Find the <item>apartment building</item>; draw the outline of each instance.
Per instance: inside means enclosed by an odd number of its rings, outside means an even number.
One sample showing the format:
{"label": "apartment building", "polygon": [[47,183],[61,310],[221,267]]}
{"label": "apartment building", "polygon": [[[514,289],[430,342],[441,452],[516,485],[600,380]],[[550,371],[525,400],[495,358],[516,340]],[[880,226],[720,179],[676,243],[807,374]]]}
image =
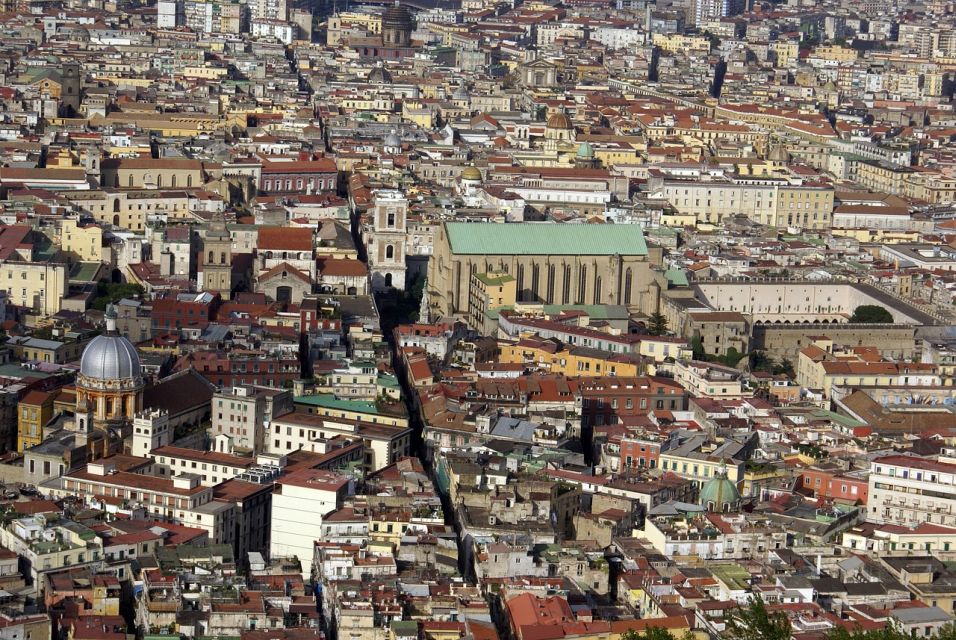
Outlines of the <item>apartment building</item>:
{"label": "apartment building", "polygon": [[736,442],[729,442],[714,448],[708,448],[706,436],[698,436],[688,438],[675,446],[662,447],[658,456],[659,468],[695,482],[699,489],[708,481],[722,474],[726,474],[728,480],[739,487],[743,481],[746,465],[744,461],[744,446]]}
{"label": "apartment building", "polygon": [[172,478],[181,474],[194,474],[200,477],[200,485],[208,487],[212,487],[238,476],[255,464],[254,458],[237,456],[217,451],[205,451],[173,446],[164,446],[153,449],[150,453],[154,460],[152,475]]}
{"label": "apartment building", "polygon": [[24,574],[29,577],[33,585],[41,584],[43,575],[52,571],[85,565],[104,558],[103,542],[87,527],[75,522],[65,520],[51,521],[51,514],[38,515],[16,518],[0,529],[0,546],[17,554]]}
{"label": "apartment building", "polygon": [[46,316],[52,315],[59,312],[68,290],[67,268],[65,264],[51,261],[22,261],[4,260],[0,265],[0,288],[5,288],[8,296],[8,304],[25,308]]}
{"label": "apartment building", "polygon": [[296,557],[300,560],[304,577],[309,577],[314,553],[314,544],[321,536],[323,516],[341,507],[344,500],[350,492],[350,482],[348,478],[328,471],[316,469],[303,469],[289,474],[277,480],[278,487],[272,498],[271,512],[272,534],[269,551],[272,557]]}
{"label": "apartment building", "polygon": [[956,460],[942,457],[935,460],[904,455],[890,455],[876,458],[870,462],[870,473],[868,481],[867,521],[883,524],[893,524],[912,527],[923,523],[956,526]]}
{"label": "apartment building", "polygon": [[93,504],[101,505],[109,511],[128,512],[138,509],[155,518],[207,531],[210,542],[217,544],[233,544],[235,534],[234,505],[213,501],[213,489],[201,484],[201,477],[196,474],[182,474],[167,478],[157,477],[117,470],[117,465],[106,458],[44,483],[42,490],[58,498],[69,496],[78,496]]}
{"label": "apartment building", "polygon": [[742,374],[735,369],[711,363],[691,360],[681,360],[674,363],[673,368],[675,379],[681,386],[689,391],[692,396],[714,398],[741,398],[744,394],[744,386]]}
{"label": "apartment building", "polygon": [[[687,401],[687,392],[672,380],[667,378],[647,376],[643,377],[595,377],[581,380],[580,385],[582,426],[597,426],[616,423],[624,419],[646,415],[652,411],[681,411],[686,409]],[[630,459],[625,462],[625,466],[651,466],[651,459],[645,456],[633,455],[629,448],[625,455],[622,444],[622,457],[626,456]]]}
{"label": "apartment building", "polygon": [[265,424],[265,452],[276,454],[287,454],[299,450],[316,453],[327,453],[330,449],[329,441],[339,437],[360,438],[365,442],[365,466],[370,472],[382,469],[411,453],[411,429],[406,425],[378,424],[366,421],[338,419],[314,414],[300,409],[278,417]]}
{"label": "apartment building", "polygon": [[258,452],[264,450],[264,422],[273,418],[293,410],[292,396],[289,391],[267,387],[236,385],[221,390],[214,394],[212,402],[212,435],[225,435],[231,438],[233,447],[243,450]]}
{"label": "apartment building", "polygon": [[759,175],[749,175],[701,165],[652,168],[648,173],[648,191],[651,198],[667,200],[682,216],[693,215],[698,223],[721,224],[728,218],[742,214],[756,223],[776,228],[798,227],[806,229],[823,230],[831,227],[834,204],[834,189],[828,184],[781,171]]}

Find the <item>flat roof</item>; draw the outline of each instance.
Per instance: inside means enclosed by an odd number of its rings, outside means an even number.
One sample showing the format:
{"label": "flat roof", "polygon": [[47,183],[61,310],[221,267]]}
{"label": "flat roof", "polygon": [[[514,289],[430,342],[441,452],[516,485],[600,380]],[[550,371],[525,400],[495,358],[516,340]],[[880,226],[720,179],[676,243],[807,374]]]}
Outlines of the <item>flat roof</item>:
{"label": "flat roof", "polygon": [[378,415],[380,413],[374,402],[344,399],[338,399],[333,394],[319,393],[300,396],[297,396],[293,399],[295,404],[316,406],[331,409]]}
{"label": "flat roof", "polygon": [[446,222],[445,227],[452,253],[462,255],[629,255],[647,255],[648,251],[642,228],[634,224],[621,224],[503,223],[464,223]]}

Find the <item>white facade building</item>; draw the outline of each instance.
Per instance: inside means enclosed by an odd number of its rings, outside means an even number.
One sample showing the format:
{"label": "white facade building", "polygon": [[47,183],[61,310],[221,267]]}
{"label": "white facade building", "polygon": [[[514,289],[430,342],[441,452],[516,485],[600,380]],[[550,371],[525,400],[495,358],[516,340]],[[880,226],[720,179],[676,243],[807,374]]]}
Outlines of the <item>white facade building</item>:
{"label": "white facade building", "polygon": [[272,532],[270,548],[270,557],[297,557],[302,565],[304,578],[308,578],[314,553],[314,542],[321,538],[323,516],[341,507],[344,499],[351,491],[351,482],[349,478],[328,471],[316,469],[302,469],[277,480],[278,490],[273,494],[271,513]]}
{"label": "white facade building", "polygon": [[870,464],[866,520],[870,522],[900,525],[910,527],[925,523],[952,526],[956,525],[956,459],[940,457],[937,461],[902,455],[891,455],[874,459]]}

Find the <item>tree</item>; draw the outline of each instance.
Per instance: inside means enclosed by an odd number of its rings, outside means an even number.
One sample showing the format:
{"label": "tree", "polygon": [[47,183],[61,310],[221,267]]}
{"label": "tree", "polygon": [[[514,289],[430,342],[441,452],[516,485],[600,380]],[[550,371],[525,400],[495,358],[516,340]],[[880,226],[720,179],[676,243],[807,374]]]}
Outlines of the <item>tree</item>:
{"label": "tree", "polygon": [[838,627],[827,634],[827,640],[905,640],[910,636],[900,631],[894,626],[889,624],[881,629],[862,630],[859,626],[852,630],[848,630],[842,627]]}
{"label": "tree", "polygon": [[704,348],[703,342],[700,336],[694,336],[691,341],[691,346],[693,355],[692,356],[694,360],[702,361],[706,359],[707,355]]}
{"label": "tree", "polygon": [[722,364],[729,367],[737,367],[741,360],[746,355],[741,353],[734,347],[730,347],[725,354],[715,359]]}
{"label": "tree", "polygon": [[[827,640],[911,640],[912,636],[894,624],[888,624],[884,627],[879,629],[864,630],[858,626],[851,630],[841,627],[832,630],[826,635]],[[941,627],[935,634],[927,637],[933,640],[954,640],[956,636],[956,627],[951,623]]]}
{"label": "tree", "polygon": [[862,323],[893,323],[893,315],[885,308],[878,305],[863,305],[856,307],[849,322]]}
{"label": "tree", "polygon": [[668,331],[668,322],[666,317],[660,313],[653,313],[649,318],[647,325],[649,335],[660,336],[664,334]]}
{"label": "tree", "polygon": [[694,636],[690,631],[685,632],[682,636],[678,637],[668,630],[661,627],[650,626],[643,633],[632,629],[624,632],[621,636],[621,640],[693,640]]}
{"label": "tree", "polygon": [[104,280],[97,284],[96,296],[91,305],[94,309],[105,311],[108,305],[115,303],[124,298],[136,298],[142,296],[145,292],[144,288],[138,284],[120,283],[110,283]]}
{"label": "tree", "polygon": [[726,627],[729,636],[737,640],[791,640],[791,626],[789,620],[783,612],[769,612],[759,594],[752,597],[745,607],[738,606],[726,619]]}
{"label": "tree", "polygon": [[758,371],[773,372],[776,365],[774,359],[765,352],[760,350],[757,350],[750,353],[750,367],[751,371]]}
{"label": "tree", "polygon": [[775,375],[783,374],[792,379],[796,377],[794,366],[790,360],[785,357],[778,365],[774,365],[771,372]]}

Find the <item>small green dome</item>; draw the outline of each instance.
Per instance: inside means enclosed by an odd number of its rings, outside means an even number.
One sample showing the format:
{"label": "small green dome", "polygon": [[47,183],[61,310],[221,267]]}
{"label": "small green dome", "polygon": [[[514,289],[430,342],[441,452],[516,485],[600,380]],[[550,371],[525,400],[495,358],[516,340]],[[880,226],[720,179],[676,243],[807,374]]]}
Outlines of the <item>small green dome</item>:
{"label": "small green dome", "polygon": [[594,149],[591,144],[585,141],[578,147],[577,152],[577,157],[583,159],[593,159],[595,155]]}
{"label": "small green dome", "polygon": [[726,472],[720,472],[705,483],[700,492],[699,504],[709,511],[718,512],[736,511],[739,507],[741,498],[736,485],[728,479]]}

